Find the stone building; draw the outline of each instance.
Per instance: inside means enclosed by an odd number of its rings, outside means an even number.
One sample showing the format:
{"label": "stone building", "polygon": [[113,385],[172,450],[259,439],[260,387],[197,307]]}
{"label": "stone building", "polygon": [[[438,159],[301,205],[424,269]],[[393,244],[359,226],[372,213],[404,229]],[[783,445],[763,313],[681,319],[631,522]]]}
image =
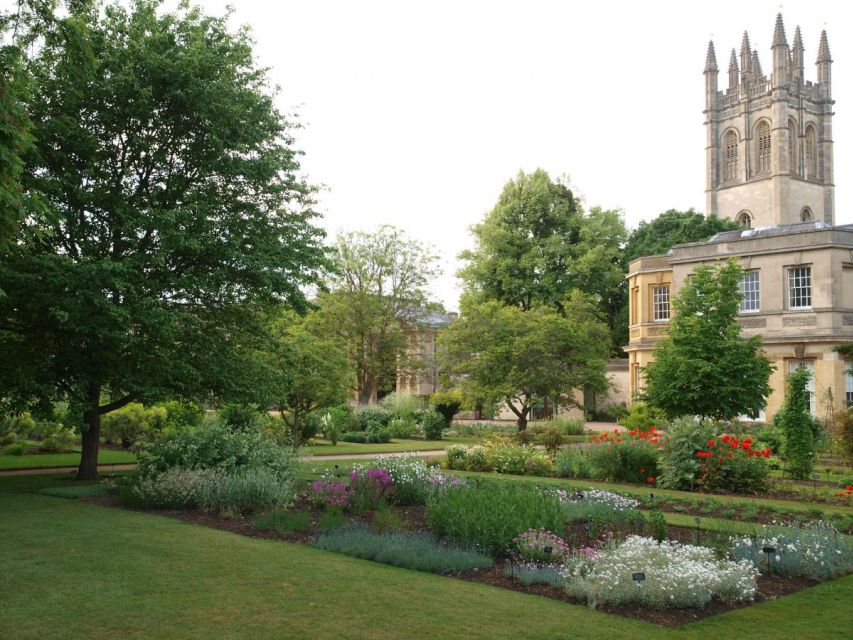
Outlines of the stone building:
{"label": "stone building", "polygon": [[847,365],[833,349],[840,343],[853,341],[853,225],[835,226],[833,167],[831,60],[826,31],[820,35],[817,59],[817,82],[805,80],[803,39],[797,27],[792,46],[788,45],[781,14],[773,31],[771,75],[764,76],[757,51],[752,50],[745,32],[739,55],[732,49],[726,88],[718,89],[718,70],[713,42],[709,44],[704,72],[706,89],[706,213],[739,221],[746,229],[718,234],[706,242],[675,246],[667,255],[642,257],[629,264],[629,343],[630,389],[632,397],[642,390],[642,368],[652,360],[655,343],[667,333],[671,301],[695,267],[733,257],[739,258],[746,272],[740,286],[744,296],[739,320],[745,337],[761,334],[767,356],[775,366],[765,415],[772,416],[784,401],[786,375],[795,367],[807,367],[813,374],[810,386],[812,411],[820,417],[853,401],[853,378],[845,371]]}

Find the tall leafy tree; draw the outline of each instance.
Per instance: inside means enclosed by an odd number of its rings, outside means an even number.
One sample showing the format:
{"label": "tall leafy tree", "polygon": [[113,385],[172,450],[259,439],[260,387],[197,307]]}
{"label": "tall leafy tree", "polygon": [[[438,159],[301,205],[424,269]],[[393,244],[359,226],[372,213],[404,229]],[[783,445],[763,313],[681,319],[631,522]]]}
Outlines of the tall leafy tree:
{"label": "tall leafy tree", "polygon": [[[135,0],[129,8],[85,2],[68,3],[67,16],[45,32],[43,42],[28,64],[33,86],[27,103],[35,151],[27,156],[21,179],[24,195],[37,194],[43,206],[26,210],[18,241],[0,260],[0,279],[8,296],[0,300],[0,385],[6,410],[46,403],[61,393],[84,420],[79,478],[96,476],[100,416],[133,401],[174,394],[187,395],[211,390],[221,395],[253,392],[252,359],[266,306],[283,303],[298,308],[306,305],[300,286],[317,281],[325,261],[321,232],[312,223],[312,189],[298,177],[298,152],[293,149],[289,124],[274,107],[264,72],[255,65],[248,31],[229,32],[225,18],[209,17],[182,4],[175,12],[161,10],[157,1]],[[64,34],[73,25],[83,46],[71,46]]]}
{"label": "tall leafy tree", "polygon": [[521,172],[504,186],[497,203],[482,223],[471,227],[477,245],[459,256],[469,263],[458,273],[465,284],[466,296],[476,301],[494,300],[526,311],[540,305],[549,305],[561,313],[563,303],[575,288],[591,295],[605,314],[609,325],[614,326],[624,297],[622,292],[625,287],[621,248],[628,236],[620,212],[593,208],[586,214],[572,192],[561,180],[552,180],[545,170],[538,169],[530,174]]}
{"label": "tall leafy tree", "polygon": [[262,350],[258,356],[269,366],[269,382],[265,387],[268,394],[268,404],[277,408],[288,428],[294,447],[300,446],[304,440],[306,418],[311,411],[345,402],[351,385],[352,371],[341,344],[329,336],[315,334],[308,330],[312,317],[301,318],[294,313],[285,311],[279,314],[271,324],[272,344]]}
{"label": "tall leafy tree", "polygon": [[412,359],[407,332],[416,328],[419,321],[436,306],[429,301],[427,285],[438,272],[435,256],[420,242],[410,239],[401,231],[391,226],[382,226],[374,232],[351,232],[338,236],[336,274],[331,281],[331,290],[318,297],[319,311],[315,330],[330,332],[343,344],[355,372],[355,390],[361,404],[369,403],[379,394],[393,389],[398,370],[418,365]]}
{"label": "tall leafy tree", "polygon": [[574,389],[584,387],[603,390],[607,384],[604,372],[604,365],[608,356],[607,327],[586,295],[575,292],[561,306],[563,313],[558,313],[551,307],[542,305],[526,310],[492,301],[464,305],[460,317],[439,335],[439,343],[446,369],[456,376],[460,388],[470,403],[488,406],[506,405],[516,416],[519,431],[526,429],[531,408],[545,398],[552,398],[561,406],[575,406]]}
{"label": "tall leafy tree", "polygon": [[817,456],[814,441],[814,434],[815,421],[809,410],[810,396],[807,387],[811,374],[805,367],[794,370],[788,377],[785,401],[783,407],[774,417],[774,423],[785,433],[785,442],[783,451],[787,464],[786,468],[791,478],[800,480],[809,479],[814,468]]}
{"label": "tall leafy tree", "polygon": [[658,343],[654,352],[654,361],[645,368],[646,383],[645,398],[649,403],[661,409],[671,418],[689,414],[728,420],[744,414],[756,418],[765,406],[770,390],[769,382],[772,366],[762,353],[761,335],[745,339],[741,337],[741,328],[736,319],[741,298],[739,283],[743,273],[739,264],[732,259],[724,264],[699,266],[673,301],[674,315],[670,322],[669,335]]}
{"label": "tall leafy tree", "polygon": [[684,211],[670,209],[650,221],[642,221],[637,228],[631,232],[624,249],[624,256],[626,263],[643,256],[665,254],[674,246],[678,244],[704,241],[721,232],[742,229],[741,225],[733,221],[713,215],[706,216],[691,209]]}

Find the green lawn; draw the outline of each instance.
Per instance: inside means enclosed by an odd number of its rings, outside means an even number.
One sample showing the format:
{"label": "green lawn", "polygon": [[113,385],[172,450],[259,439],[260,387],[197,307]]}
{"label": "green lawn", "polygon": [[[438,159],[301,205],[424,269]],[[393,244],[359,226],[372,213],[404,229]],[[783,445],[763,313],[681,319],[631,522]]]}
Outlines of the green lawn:
{"label": "green lawn", "polygon": [[311,443],[307,448],[311,455],[355,455],[373,453],[377,454],[413,451],[425,451],[442,450],[453,444],[474,444],[480,441],[472,437],[454,437],[440,440],[404,439],[394,439],[388,443],[374,444],[351,443],[339,441],[337,445],[333,445],[328,441],[318,438],[312,439]]}
{"label": "green lawn", "polygon": [[734,611],[674,631],[547,599],[386,566],[287,543],[246,538],[161,517],[104,507],[33,493],[46,486],[68,484],[51,476],[0,478],[0,567],[0,638],[191,638],[386,639],[399,638],[568,639],[602,640],[648,638],[698,640],[713,637],[815,640],[843,637],[853,625],[853,575],[785,598]]}
{"label": "green lawn", "polygon": [[[32,454],[18,456],[12,455],[0,455],[0,470],[64,467],[78,466],[80,462],[80,452],[56,453]],[[115,464],[136,463],[136,458],[132,453],[125,451],[118,451],[101,448],[99,452],[99,464]]]}

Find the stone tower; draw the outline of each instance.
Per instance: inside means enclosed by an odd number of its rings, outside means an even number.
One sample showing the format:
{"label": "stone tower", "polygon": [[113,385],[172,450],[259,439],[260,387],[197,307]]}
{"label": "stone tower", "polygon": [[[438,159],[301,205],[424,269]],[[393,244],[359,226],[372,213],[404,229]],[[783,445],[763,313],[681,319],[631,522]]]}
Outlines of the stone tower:
{"label": "stone tower", "polygon": [[804,48],[799,27],[795,31],[793,46],[788,45],[780,13],[776,19],[772,45],[772,71],[769,77],[763,74],[757,50],[751,48],[748,33],[744,33],[739,56],[733,48],[729,62],[727,87],[718,90],[719,71],[713,42],[709,43],[704,71],[706,102],[706,213],[737,220],[749,227],[766,227],[815,220],[834,225],[833,145],[832,136],[831,58],[826,32],[821,33],[817,58],[817,82],[806,81],[804,71]]}

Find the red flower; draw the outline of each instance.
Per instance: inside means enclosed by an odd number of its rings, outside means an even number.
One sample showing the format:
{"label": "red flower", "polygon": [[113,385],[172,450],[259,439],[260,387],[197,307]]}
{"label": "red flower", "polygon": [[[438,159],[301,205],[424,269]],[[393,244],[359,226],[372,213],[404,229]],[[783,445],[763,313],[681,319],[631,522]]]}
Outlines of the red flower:
{"label": "red flower", "polygon": [[716,442],[713,440],[709,440],[707,444],[708,447],[711,448],[716,446]]}
{"label": "red flower", "polygon": [[724,458],[722,457],[718,457],[718,461],[721,462],[725,461],[724,460]]}
{"label": "red flower", "polygon": [[724,434],[721,438],[722,443],[723,442],[727,442],[730,440],[730,436],[728,434]]}
{"label": "red flower", "polygon": [[648,484],[652,484],[654,482],[655,478],[651,476],[650,476],[646,478],[646,480]]}
{"label": "red flower", "polygon": [[733,456],[733,453],[729,452],[727,455],[727,456],[730,460]]}

